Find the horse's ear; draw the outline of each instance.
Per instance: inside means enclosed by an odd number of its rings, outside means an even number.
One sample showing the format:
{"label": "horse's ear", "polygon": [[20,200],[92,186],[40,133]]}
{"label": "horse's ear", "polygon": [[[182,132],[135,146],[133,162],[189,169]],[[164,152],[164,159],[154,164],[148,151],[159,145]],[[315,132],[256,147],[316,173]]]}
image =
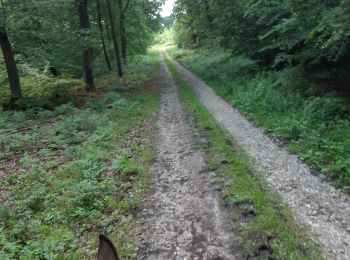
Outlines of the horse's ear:
{"label": "horse's ear", "polygon": [[99,238],[99,244],[97,260],[119,260],[116,249],[111,241],[104,235],[100,235]]}

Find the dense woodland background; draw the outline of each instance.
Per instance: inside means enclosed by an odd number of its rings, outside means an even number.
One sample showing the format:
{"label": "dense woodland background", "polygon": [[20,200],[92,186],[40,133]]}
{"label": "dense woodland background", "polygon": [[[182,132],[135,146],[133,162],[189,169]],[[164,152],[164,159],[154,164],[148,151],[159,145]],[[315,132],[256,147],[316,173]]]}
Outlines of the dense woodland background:
{"label": "dense woodland background", "polygon": [[349,58],[349,37],[350,31],[349,23],[350,3],[346,0],[279,1],[269,0],[232,1],[226,0],[206,0],[194,1],[178,0],[176,7],[175,14],[177,21],[175,26],[176,40],[182,47],[196,48],[204,46],[213,46],[215,43],[235,54],[247,56],[253,60],[261,67],[265,69],[282,69],[289,66],[302,66],[306,71],[323,72],[323,79],[348,80]]}
{"label": "dense woodland background", "polygon": [[[85,88],[92,91],[95,87],[94,77],[99,76],[113,70],[117,70],[120,77],[123,73],[123,67],[127,62],[129,57],[139,54],[145,54],[147,49],[152,43],[154,33],[159,31],[161,19],[159,11],[163,1],[152,0],[148,1],[140,0],[62,0],[58,1],[38,0],[2,0],[0,4],[0,42],[4,57],[0,57],[0,102],[7,105],[11,100],[11,105],[20,98],[25,97],[19,103],[25,106],[29,105],[41,96],[55,95],[57,91],[63,93],[73,86],[81,86],[80,78],[85,77]],[[52,85],[56,85],[56,90],[52,90]],[[12,88],[9,94],[9,84]]]}

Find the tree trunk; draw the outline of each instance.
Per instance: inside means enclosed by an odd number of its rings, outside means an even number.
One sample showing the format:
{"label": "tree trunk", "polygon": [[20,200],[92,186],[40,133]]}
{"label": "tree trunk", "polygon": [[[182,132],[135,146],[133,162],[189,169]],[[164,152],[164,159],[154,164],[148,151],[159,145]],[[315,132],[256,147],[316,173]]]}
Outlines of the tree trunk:
{"label": "tree trunk", "polygon": [[83,36],[85,39],[84,45],[85,43],[83,54],[83,68],[85,77],[86,87],[87,91],[92,91],[96,89],[95,85],[94,80],[92,65],[92,50],[88,43],[87,44],[88,40],[85,38],[89,38],[88,37],[90,26],[89,15],[88,13],[87,0],[77,0],[77,6],[79,17],[81,30],[87,30],[83,32]]}
{"label": "tree trunk", "polygon": [[112,7],[111,0],[106,0],[109,17],[111,28],[110,26],[112,38],[114,44],[114,48],[117,62],[118,71],[118,75],[121,77],[123,76],[123,72],[122,67],[121,58],[120,56],[118,43],[116,35],[114,19],[112,11]]}
{"label": "tree trunk", "polygon": [[126,7],[124,8],[123,4],[123,0],[118,0],[120,13],[120,36],[121,42],[122,56],[124,64],[128,63],[127,62],[127,45],[126,30],[125,26],[126,14],[125,14],[129,4],[129,0],[127,3]]}
{"label": "tree trunk", "polygon": [[124,64],[128,63],[127,62],[127,40],[126,36],[125,19],[125,15],[123,14],[121,14],[120,21],[121,40],[122,52],[122,56]]}
{"label": "tree trunk", "polygon": [[111,35],[110,36],[111,32],[110,27],[109,28],[109,23],[107,22],[105,22],[105,28],[106,34],[107,42],[112,42]]}
{"label": "tree trunk", "polygon": [[7,70],[10,87],[11,93],[11,105],[14,105],[15,101],[16,101],[21,98],[22,98],[22,94],[20,82],[19,75],[16,63],[14,57],[11,45],[6,31],[5,28],[0,28],[0,43],[3,54],[4,59]]}
{"label": "tree trunk", "polygon": [[102,45],[105,58],[107,66],[110,71],[112,70],[111,64],[109,59],[107,51],[106,46],[103,29],[101,13],[100,4],[100,0],[96,0],[97,6],[97,14],[98,22],[101,38]]}
{"label": "tree trunk", "polygon": [[204,0],[205,9],[206,13],[207,23],[207,28],[209,32],[212,32],[212,18],[210,13],[210,9],[209,5],[208,0]]}

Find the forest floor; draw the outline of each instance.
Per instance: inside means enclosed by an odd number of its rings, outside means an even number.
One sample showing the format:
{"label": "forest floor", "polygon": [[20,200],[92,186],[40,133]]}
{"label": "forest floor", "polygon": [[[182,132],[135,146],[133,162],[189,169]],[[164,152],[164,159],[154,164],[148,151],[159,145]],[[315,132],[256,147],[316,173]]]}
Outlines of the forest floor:
{"label": "forest floor", "polygon": [[[140,203],[147,186],[149,166],[154,156],[153,138],[155,131],[155,117],[158,111],[159,95],[149,82],[159,71],[159,52],[151,52],[147,55],[140,56],[130,62],[123,78],[119,78],[114,72],[96,79],[98,90],[94,92],[81,91],[70,94],[69,102],[49,109],[38,106],[22,111],[8,111],[0,109],[0,259],[96,259],[99,233],[105,233],[116,243],[119,255],[124,259],[132,258],[137,246],[137,241],[131,232],[134,225],[134,214]],[[50,90],[56,86],[48,86]]]}
{"label": "forest floor", "polygon": [[178,72],[180,76],[184,78],[187,84],[192,87],[202,103],[211,114],[229,133],[233,135],[234,139],[254,160],[256,166],[268,182],[270,187],[279,194],[289,207],[298,223],[302,225],[311,235],[314,241],[319,244],[327,258],[332,259],[350,259],[350,201],[348,196],[337,190],[331,185],[322,179],[313,175],[311,171],[307,165],[300,161],[297,157],[290,154],[285,147],[282,147],[273,140],[259,128],[255,126],[230,105],[224,101],[221,97],[217,96],[211,88],[189,71],[175,61],[165,52],[166,55]]}

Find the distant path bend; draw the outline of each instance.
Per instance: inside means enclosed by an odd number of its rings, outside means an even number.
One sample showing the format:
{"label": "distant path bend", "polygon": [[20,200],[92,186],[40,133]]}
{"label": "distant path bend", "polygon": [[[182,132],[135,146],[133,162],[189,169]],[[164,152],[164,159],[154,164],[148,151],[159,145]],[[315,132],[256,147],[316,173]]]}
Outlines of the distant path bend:
{"label": "distant path bend", "polygon": [[229,104],[220,97],[204,82],[191,72],[172,59],[165,50],[165,53],[171,62],[194,89],[204,105],[217,121],[233,135],[235,139],[248,153],[255,161],[269,183],[271,187],[279,193],[292,210],[297,221],[308,229],[313,239],[320,244],[329,259],[350,259],[350,203],[349,196],[337,190],[330,184],[311,174],[309,167],[295,156],[290,154],[287,149],[279,147],[274,141],[259,128],[250,123],[247,119]]}

